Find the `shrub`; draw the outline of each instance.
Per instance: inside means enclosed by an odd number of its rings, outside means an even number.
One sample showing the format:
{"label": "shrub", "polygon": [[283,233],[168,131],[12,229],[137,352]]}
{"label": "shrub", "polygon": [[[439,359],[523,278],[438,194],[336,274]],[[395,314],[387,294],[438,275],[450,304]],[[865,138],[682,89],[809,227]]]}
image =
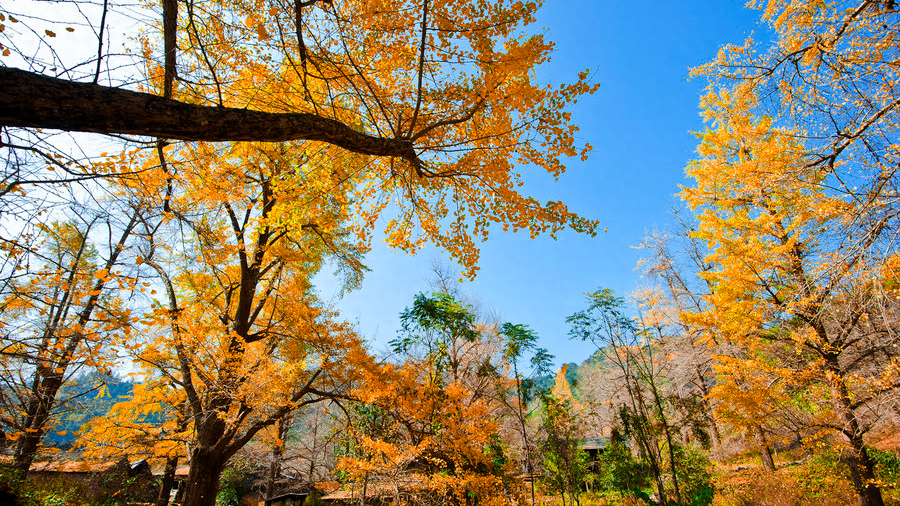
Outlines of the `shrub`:
{"label": "shrub", "polygon": [[598,483],[601,489],[608,491],[623,493],[631,493],[642,490],[649,485],[650,470],[646,464],[634,458],[629,448],[623,443],[614,438],[611,443],[600,456],[599,463]]}
{"label": "shrub", "polygon": [[683,503],[692,506],[708,506],[712,504],[714,493],[711,471],[712,465],[705,453],[692,447],[685,448],[675,445],[674,451],[676,470]]}

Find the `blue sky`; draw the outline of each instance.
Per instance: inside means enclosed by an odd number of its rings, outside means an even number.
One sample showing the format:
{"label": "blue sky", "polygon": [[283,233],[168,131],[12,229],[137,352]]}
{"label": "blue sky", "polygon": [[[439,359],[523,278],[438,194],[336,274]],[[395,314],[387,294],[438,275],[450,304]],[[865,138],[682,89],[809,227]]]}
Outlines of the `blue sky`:
{"label": "blue sky", "polygon": [[[702,129],[697,103],[705,84],[702,80],[687,81],[689,68],[714,58],[719,47],[727,43],[739,43],[759,29],[759,12],[745,8],[740,0],[679,0],[644,2],[593,0],[548,0],[537,19],[557,45],[551,62],[538,71],[540,77],[556,84],[573,80],[579,71],[590,68],[600,88],[593,96],[580,100],[572,114],[583,139],[595,147],[587,162],[571,161],[567,174],[557,183],[541,175],[527,176],[526,192],[542,200],[561,200],[586,217],[598,219],[608,231],[593,238],[565,232],[556,241],[544,236],[532,241],[527,234],[494,232],[482,246],[479,276],[462,288],[506,321],[525,324],[537,331],[544,346],[557,357],[557,363],[581,362],[593,351],[590,346],[568,340],[565,318],[583,307],[584,293],[606,286],[625,296],[642,282],[635,267],[642,254],[634,248],[649,231],[668,228],[671,210],[678,205],[678,184],[687,184],[683,169],[693,157],[697,139],[690,133]],[[450,264],[447,253],[429,248],[412,257],[376,242],[365,263],[371,268],[360,289],[334,301],[347,319],[356,322],[361,333],[382,350],[399,328],[398,314],[411,303],[416,292],[426,291],[434,260]],[[323,280],[322,296],[335,297],[325,286],[331,285]]]}

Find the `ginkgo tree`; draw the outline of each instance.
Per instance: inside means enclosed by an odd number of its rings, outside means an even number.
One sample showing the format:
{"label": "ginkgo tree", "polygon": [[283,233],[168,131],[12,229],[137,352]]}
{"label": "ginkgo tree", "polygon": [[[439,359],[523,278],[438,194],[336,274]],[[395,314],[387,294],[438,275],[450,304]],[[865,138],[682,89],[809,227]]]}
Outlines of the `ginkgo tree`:
{"label": "ginkgo tree", "polygon": [[[190,2],[167,1],[129,13],[145,24],[132,40],[139,48],[125,56],[139,63],[131,66],[104,47],[117,6],[106,3],[96,11],[83,9],[84,23],[63,31],[67,18],[39,19],[5,9],[0,87],[0,121],[5,129],[49,129],[154,138],[122,155],[144,163],[140,173],[112,177],[130,195],[143,199],[141,269],[158,280],[166,295],[141,323],[153,330],[152,348],[165,351],[164,357],[137,350],[138,359],[156,364],[186,396],[191,468],[185,504],[211,504],[222,467],[242,445],[297,407],[343,390],[341,385],[370,362],[357,337],[328,313],[315,298],[309,279],[329,256],[355,274],[380,217],[388,211],[385,231],[389,244],[413,252],[429,241],[446,249],[474,276],[478,247],[493,226],[539,234],[569,229],[593,234],[597,224],[568,210],[562,202],[540,202],[519,192],[526,171],[537,170],[558,178],[568,157],[586,156],[591,147],[578,144],[569,109],[574,100],[594,90],[583,73],[570,84],[554,87],[537,81],[534,69],[548,59],[553,45],[532,29],[541,2],[392,1]],[[65,37],[93,39],[92,31],[100,40],[83,60],[66,60],[68,52],[59,50]],[[3,144],[10,157],[30,146]]]}
{"label": "ginkgo tree", "polygon": [[14,467],[26,473],[38,453],[45,435],[52,426],[52,417],[65,407],[68,397],[63,395],[64,387],[75,377],[92,369],[107,372],[115,365],[115,357],[107,346],[128,335],[133,323],[130,310],[112,289],[130,286],[134,281],[119,274],[120,257],[137,221],[133,214],[119,235],[111,231],[109,249],[103,253],[91,239],[92,230],[104,228],[104,217],[96,216],[86,222],[57,222],[36,227],[40,231],[36,244],[28,245],[26,233],[22,235],[19,242],[3,242],[3,259],[6,276],[0,290],[0,330],[3,336],[0,351],[0,421],[8,438],[14,441]]}
{"label": "ginkgo tree", "polygon": [[796,177],[803,178],[806,167],[814,167],[832,176],[822,183],[856,203],[859,217],[877,215],[890,221],[890,213],[896,208],[898,165],[900,150],[896,140],[900,129],[900,94],[897,90],[899,73],[896,62],[900,45],[900,9],[895,1],[867,0],[843,0],[827,2],[810,2],[802,0],[758,0],[750,4],[762,10],[762,18],[773,31],[772,41],[760,43],[749,38],[744,44],[723,46],[716,59],[693,70],[695,74],[709,78],[716,86],[750,90],[767,99],[761,109],[778,124],[806,140],[802,148],[810,154],[796,169]]}
{"label": "ginkgo tree", "polygon": [[717,395],[731,418],[763,419],[803,397],[806,411],[815,414],[809,425],[833,429],[844,440],[850,472],[862,505],[883,504],[864,436],[877,422],[897,388],[897,360],[891,349],[897,301],[884,289],[883,272],[896,252],[898,136],[900,113],[897,60],[900,11],[894,1],[807,2],[799,0],[755,1],[775,35],[769,47],[759,47],[751,40],[740,46],[725,46],[715,60],[695,70],[713,83],[702,107],[711,125],[701,138],[698,160],[687,169],[697,184],[682,193],[698,214],[700,229],[696,236],[709,246],[712,269],[702,275],[712,287],[703,308],[686,317],[690,323],[738,347],[738,352],[722,358]]}
{"label": "ginkgo tree", "polygon": [[[213,145],[202,143],[174,147],[166,168],[177,171],[177,179],[170,179],[160,166],[130,184],[130,190],[163,211],[141,220],[142,254],[138,262],[162,285],[164,294],[142,321],[149,338],[134,344],[134,359],[153,371],[154,396],[168,398],[170,433],[177,433],[187,444],[190,469],[183,504],[213,504],[224,465],[250,441],[263,435],[298,408],[346,393],[356,373],[372,362],[359,337],[317,298],[310,279],[329,257],[349,270],[351,284],[360,270],[358,241],[351,241],[345,228],[348,182],[330,176],[341,157],[308,151],[303,143]],[[97,426],[111,431],[133,431],[134,421],[114,422]],[[158,457],[174,456],[162,443],[154,443]],[[119,410],[112,415],[129,416],[129,410]]]}
{"label": "ginkgo tree", "polygon": [[[758,103],[752,87],[739,86],[733,91],[710,92],[704,99],[704,113],[711,125],[701,136],[698,159],[687,170],[696,183],[682,192],[696,213],[699,224],[696,237],[706,243],[710,252],[706,259],[714,267],[701,275],[712,286],[700,311],[684,315],[688,323],[744,350],[723,359],[718,371],[733,381],[720,381],[712,393],[725,403],[734,402],[733,410],[755,418],[765,411],[764,404],[773,402],[795,390],[815,391],[808,399],[816,405],[813,426],[832,429],[840,438],[855,488],[864,506],[884,504],[864,437],[884,413],[900,384],[900,361],[894,352],[897,298],[883,290],[881,251],[896,209],[861,214],[861,209],[872,205],[828,188],[827,181],[833,173],[808,160],[816,157],[805,148],[803,136],[776,126],[770,117],[755,115]],[[757,393],[756,409],[737,406],[748,401],[748,395],[732,395],[740,391]],[[751,377],[761,374],[773,380],[762,384]]]}

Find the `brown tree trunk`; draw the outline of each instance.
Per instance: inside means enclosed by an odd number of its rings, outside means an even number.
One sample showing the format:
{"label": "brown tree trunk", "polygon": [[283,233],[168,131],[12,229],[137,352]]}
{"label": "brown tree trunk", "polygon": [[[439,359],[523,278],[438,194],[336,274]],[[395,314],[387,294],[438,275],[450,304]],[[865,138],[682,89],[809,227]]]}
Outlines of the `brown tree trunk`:
{"label": "brown tree trunk", "polygon": [[191,464],[183,499],[182,506],[214,506],[221,475],[227,461],[220,456],[199,449],[192,452]]}
{"label": "brown tree trunk", "polygon": [[266,498],[269,499],[275,497],[275,487],[276,481],[280,473],[282,454],[282,450],[279,445],[275,445],[273,449],[273,457],[270,465],[269,474],[266,486]]}
{"label": "brown tree trunk", "polygon": [[846,385],[840,375],[840,369],[836,357],[826,357],[826,364],[831,374],[832,405],[841,426],[841,432],[847,440],[850,452],[846,459],[851,475],[854,487],[858,495],[860,506],[885,506],[879,487],[875,483],[874,464],[865,447],[859,422],[854,411]]}
{"label": "brown tree trunk", "polygon": [[156,506],[168,506],[171,492],[175,482],[175,473],[177,469],[178,457],[169,457],[167,459],[163,474],[161,481],[159,493],[156,502]]}
{"label": "brown tree trunk", "polygon": [[773,458],[771,449],[761,426],[757,424],[753,426],[756,436],[759,443],[759,447],[763,465],[767,472],[772,472],[777,471]]}
{"label": "brown tree trunk", "polygon": [[266,499],[272,499],[275,495],[275,483],[278,475],[280,471],[280,461],[278,457],[275,457],[270,464],[269,473],[266,485]]}
{"label": "brown tree trunk", "polygon": [[874,465],[861,439],[855,443],[851,443],[851,451],[846,460],[851,472],[851,476],[854,487],[859,497],[859,506],[884,506],[883,499],[879,487],[875,484]]}
{"label": "brown tree trunk", "polygon": [[218,415],[222,410],[217,408],[220,404],[228,402],[222,399],[214,399],[210,404],[210,409],[202,416],[200,421],[197,425],[196,445],[191,454],[189,475],[186,484],[186,489],[182,506],[214,506],[221,474],[227,462],[231,455],[224,452],[219,445],[225,433],[225,421]]}
{"label": "brown tree trunk", "polygon": [[39,432],[26,432],[20,437],[16,444],[14,456],[14,467],[25,475],[28,471],[34,460],[38,447],[43,436],[43,430],[39,429]]}
{"label": "brown tree trunk", "polygon": [[660,396],[656,387],[651,378],[648,382],[651,389],[655,406],[657,410],[658,418],[663,426],[669,453],[670,466],[672,473],[672,481],[677,503],[681,505],[682,501],[678,477],[678,471],[675,458],[674,449],[670,426],[664,412]]}
{"label": "brown tree trunk", "polygon": [[720,433],[714,414],[713,408],[709,400],[709,390],[707,386],[707,381],[705,376],[698,365],[694,365],[699,385],[702,395],[702,404],[707,422],[713,453],[712,457],[714,461],[722,462],[723,457],[723,452]]}
{"label": "brown tree trunk", "polygon": [[306,113],[269,113],[247,109],[205,106],[185,103],[150,94],[54,78],[13,68],[2,67],[0,71],[0,123],[6,126],[41,128],[108,134],[130,134],[182,140],[227,141],[268,141],[309,140],[326,142],[359,154],[398,157],[418,164],[418,158],[411,140],[376,137],[366,134],[336,120]]}
{"label": "brown tree trunk", "polygon": [[712,412],[711,411],[707,413],[708,426],[710,433],[711,444],[713,449],[712,456],[714,461],[721,462],[724,457],[719,429]]}
{"label": "brown tree trunk", "polygon": [[36,377],[32,392],[33,399],[27,407],[24,430],[15,447],[14,458],[14,467],[23,473],[27,473],[34,459],[41,442],[46,432],[46,425],[51,413],[55,399],[62,382],[61,375],[54,373],[48,377],[42,371],[43,367],[39,367],[36,373]]}

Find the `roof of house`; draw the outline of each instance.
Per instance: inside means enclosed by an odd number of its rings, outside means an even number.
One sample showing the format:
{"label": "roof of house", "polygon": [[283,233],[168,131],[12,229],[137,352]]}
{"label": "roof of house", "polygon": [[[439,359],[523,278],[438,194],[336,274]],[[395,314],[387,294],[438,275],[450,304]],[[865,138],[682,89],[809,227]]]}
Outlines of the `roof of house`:
{"label": "roof of house", "polygon": [[[321,498],[323,501],[346,500],[357,499],[362,495],[363,491],[362,484],[356,483],[349,484]],[[365,488],[365,498],[371,498],[388,497],[393,496],[396,490],[396,485],[392,482],[369,482]]]}
{"label": "roof of house", "polygon": [[80,473],[89,473],[104,472],[121,463],[123,458],[118,459],[88,460],[70,460],[52,461],[34,462],[29,471],[36,472]]}
{"label": "roof of house", "polygon": [[592,437],[590,438],[584,438],[579,441],[579,446],[581,449],[588,450],[601,449],[607,447],[609,444],[609,437]]}
{"label": "roof of house", "polygon": [[329,494],[341,488],[342,484],[337,481],[318,481],[313,483],[313,489],[320,491],[324,494]]}

